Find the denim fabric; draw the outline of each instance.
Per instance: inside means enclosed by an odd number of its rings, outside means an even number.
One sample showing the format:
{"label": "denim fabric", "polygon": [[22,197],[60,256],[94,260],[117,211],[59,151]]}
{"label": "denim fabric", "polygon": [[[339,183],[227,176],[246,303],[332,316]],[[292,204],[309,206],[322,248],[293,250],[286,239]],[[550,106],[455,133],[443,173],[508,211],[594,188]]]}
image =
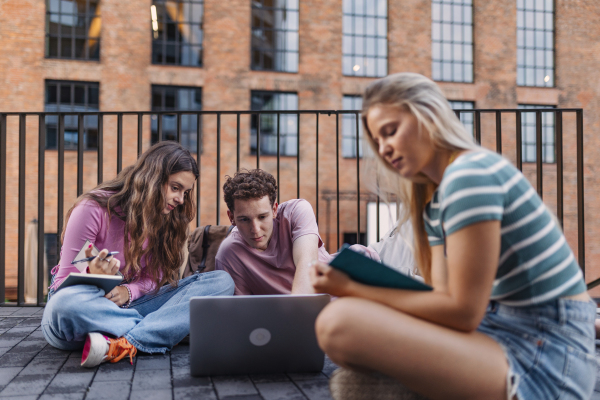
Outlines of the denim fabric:
{"label": "denim fabric", "polygon": [[594,389],[596,372],[594,319],[596,312],[596,303],[562,299],[540,305],[525,307],[511,307],[492,302],[478,330],[489,336],[501,345],[509,363],[508,398],[516,395],[519,400],[540,399],[585,399],[589,399]]}
{"label": "denim fabric", "polygon": [[164,353],[169,350],[189,333],[190,318],[189,311],[189,299],[195,296],[211,296],[232,295],[234,291],[234,281],[225,271],[213,271],[205,273],[193,275],[179,281],[178,287],[164,286],[155,294],[151,293],[132,302],[129,308],[123,309],[104,297],[104,291],[92,285],[78,285],[61,289],[52,295],[45,308],[42,321],[42,331],[48,343],[57,348],[65,350],[75,350],[83,348],[87,333],[101,332],[114,337],[124,337],[140,351],[151,353]]}

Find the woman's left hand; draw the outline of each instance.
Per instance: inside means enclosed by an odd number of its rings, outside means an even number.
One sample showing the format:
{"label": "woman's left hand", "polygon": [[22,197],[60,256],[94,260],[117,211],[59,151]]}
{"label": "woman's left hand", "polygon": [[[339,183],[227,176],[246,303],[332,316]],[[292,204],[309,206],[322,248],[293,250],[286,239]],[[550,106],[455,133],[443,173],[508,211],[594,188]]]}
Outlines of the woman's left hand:
{"label": "woman's left hand", "polygon": [[350,279],[348,275],[324,263],[315,260],[309,271],[311,283],[317,293],[327,293],[339,297],[350,295],[351,286],[356,283]]}
{"label": "woman's left hand", "polygon": [[129,292],[126,287],[121,286],[117,286],[107,293],[104,297],[110,300],[120,307],[121,306],[129,301]]}

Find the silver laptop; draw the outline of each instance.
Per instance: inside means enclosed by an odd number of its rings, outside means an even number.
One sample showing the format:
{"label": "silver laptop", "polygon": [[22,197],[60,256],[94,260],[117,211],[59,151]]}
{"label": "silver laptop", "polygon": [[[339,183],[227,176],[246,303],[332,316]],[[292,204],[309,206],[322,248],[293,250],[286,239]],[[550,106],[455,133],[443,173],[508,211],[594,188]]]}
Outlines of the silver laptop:
{"label": "silver laptop", "polygon": [[216,375],[317,372],[322,370],[324,363],[324,354],[318,346],[315,331],[315,321],[318,314],[330,301],[330,295],[296,295],[193,297],[190,301],[190,367],[192,376],[212,376]]}

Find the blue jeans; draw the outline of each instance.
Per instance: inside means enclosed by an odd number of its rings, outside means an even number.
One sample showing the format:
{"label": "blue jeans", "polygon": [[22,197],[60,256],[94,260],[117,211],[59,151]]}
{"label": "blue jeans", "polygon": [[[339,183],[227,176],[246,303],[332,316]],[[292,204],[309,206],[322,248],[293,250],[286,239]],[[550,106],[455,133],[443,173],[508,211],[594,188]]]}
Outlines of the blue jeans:
{"label": "blue jeans", "polygon": [[564,299],[559,299],[541,305],[522,307],[511,307],[492,302],[478,330],[494,339],[503,349],[509,365],[509,373],[507,380],[509,400],[516,396],[519,400],[538,399],[589,399],[593,391],[596,378],[596,365],[594,335],[594,323],[596,311],[596,303]]}
{"label": "blue jeans", "polygon": [[177,287],[164,286],[156,293],[151,293],[133,301],[128,309],[122,309],[111,301],[103,297],[105,294],[103,290],[91,285],[78,285],[65,288],[53,293],[45,308],[42,321],[42,331],[49,344],[63,350],[78,350],[83,348],[87,334],[91,332],[99,332],[116,337],[124,337],[140,351],[151,353],[165,353],[189,334],[190,319],[189,302],[190,298],[196,296],[210,296],[233,295],[234,283],[229,274],[223,271],[213,271],[201,274],[195,274],[179,281]]}

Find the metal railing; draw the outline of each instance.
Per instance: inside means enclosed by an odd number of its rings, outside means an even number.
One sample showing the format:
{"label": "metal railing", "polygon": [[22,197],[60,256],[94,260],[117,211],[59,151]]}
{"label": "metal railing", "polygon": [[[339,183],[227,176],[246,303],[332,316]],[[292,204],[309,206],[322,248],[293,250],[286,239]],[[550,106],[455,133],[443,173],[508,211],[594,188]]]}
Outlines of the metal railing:
{"label": "metal railing", "polygon": [[[236,116],[235,141],[236,145],[235,170],[239,170],[242,161],[255,157],[255,167],[260,168],[262,158],[276,159],[276,178],[280,189],[280,169],[283,157],[287,165],[296,161],[296,198],[301,197],[301,159],[314,155],[315,178],[314,185],[316,217],[319,222],[319,198],[325,191],[329,202],[335,198],[337,248],[340,244],[340,201],[352,199],[347,190],[340,190],[340,115],[353,115],[355,122],[355,154],[359,154],[359,111],[322,110],[283,111],[117,112],[0,113],[0,305],[16,304],[5,301],[6,289],[6,246],[7,170],[15,165],[7,165],[7,126],[10,118],[18,118],[18,247],[16,305],[26,305],[24,296],[25,262],[25,208],[26,190],[25,181],[28,150],[27,119],[38,118],[37,144],[38,148],[37,205],[38,234],[37,239],[37,305],[44,304],[44,244],[44,228],[46,171],[44,167],[47,151],[57,152],[57,174],[56,230],[59,236],[63,228],[65,175],[65,116],[76,116],[78,121],[76,160],[77,168],[76,189],[77,197],[84,191],[84,117],[97,116],[97,182],[104,181],[104,121],[106,117],[117,117],[116,131],[110,133],[116,136],[116,172],[121,171],[123,159],[123,117],[137,116],[137,155],[141,154],[144,147],[144,129],[150,128],[143,123],[144,116],[158,116],[156,127],[159,141],[163,138],[163,117],[176,118],[176,140],[181,141],[181,116],[189,115],[196,116],[197,160],[200,168],[202,157],[216,157],[215,193],[202,193],[200,182],[207,177],[201,169],[196,192],[198,215],[195,225],[221,223],[222,121],[223,117]],[[457,117],[468,113],[474,117],[474,137],[480,143],[482,139],[482,119],[486,113],[495,115],[495,147],[498,152],[503,152],[502,115],[515,115],[515,165],[522,171],[522,114],[536,113],[536,186],[538,194],[543,195],[542,124],[542,113],[554,113],[555,121],[557,217],[562,225],[564,217],[563,186],[563,119],[566,114],[575,118],[577,214],[577,252],[579,265],[585,271],[583,151],[583,109],[545,109],[490,109],[456,110]],[[293,157],[280,155],[280,118],[282,114],[297,115],[297,154]],[[270,115],[276,118],[277,153],[272,155],[261,155],[261,115]],[[344,159],[344,168],[351,164],[355,167],[356,241],[360,243],[361,223],[361,201],[365,202],[365,191],[361,191],[361,158],[356,156],[354,160]],[[253,115],[259,117],[256,132],[256,155],[241,149],[242,131],[240,116]],[[49,115],[58,117],[56,150],[46,150],[46,119]],[[216,198],[214,220],[201,222],[200,214],[202,199]],[[325,188],[318,178],[322,169],[335,166],[335,180],[327,180]],[[306,135],[307,129],[314,135],[314,148],[310,152],[301,147],[301,137]],[[335,152],[330,148],[323,154],[319,153],[320,142],[326,139],[333,143],[330,135],[335,135]],[[215,140],[216,154],[202,154],[207,142]],[[377,238],[380,238],[379,198],[375,198],[377,205]],[[313,120],[309,127],[300,126],[301,116]],[[207,117],[213,119],[214,131],[205,129]],[[329,157],[325,166],[318,161],[324,157]],[[227,154],[227,161],[233,162],[232,154]],[[57,254],[60,254],[60,241],[57,241]],[[334,152],[335,164],[329,161]],[[276,200],[280,200],[279,188]],[[327,127],[322,128],[325,120]]]}

